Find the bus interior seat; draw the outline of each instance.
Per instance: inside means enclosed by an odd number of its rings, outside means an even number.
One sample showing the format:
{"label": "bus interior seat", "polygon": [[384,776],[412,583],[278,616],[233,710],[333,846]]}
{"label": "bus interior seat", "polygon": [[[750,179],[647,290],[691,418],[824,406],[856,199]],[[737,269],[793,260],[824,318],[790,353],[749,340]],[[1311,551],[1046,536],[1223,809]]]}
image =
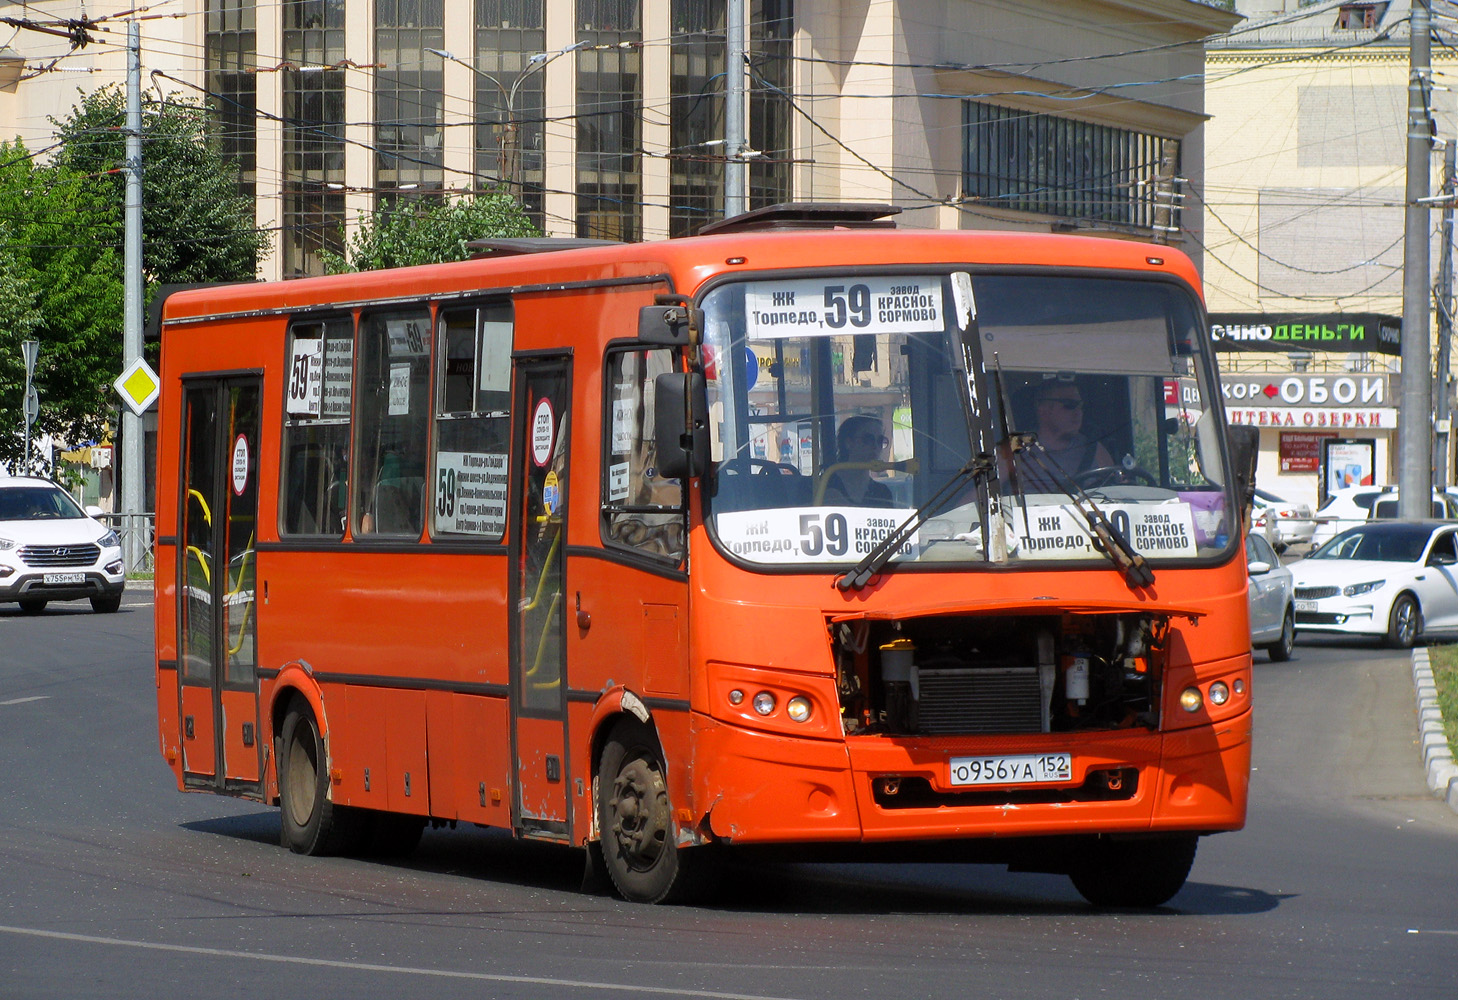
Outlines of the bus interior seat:
{"label": "bus interior seat", "polygon": [[376,533],[403,533],[418,532],[421,527],[420,515],[423,481],[422,477],[402,477],[382,480],[376,485],[373,505]]}
{"label": "bus interior seat", "polygon": [[714,503],[716,509],[727,512],[733,511],[804,506],[811,502],[813,489],[811,479],[797,472],[792,473],[775,471],[758,472],[748,474],[734,473],[718,475]]}

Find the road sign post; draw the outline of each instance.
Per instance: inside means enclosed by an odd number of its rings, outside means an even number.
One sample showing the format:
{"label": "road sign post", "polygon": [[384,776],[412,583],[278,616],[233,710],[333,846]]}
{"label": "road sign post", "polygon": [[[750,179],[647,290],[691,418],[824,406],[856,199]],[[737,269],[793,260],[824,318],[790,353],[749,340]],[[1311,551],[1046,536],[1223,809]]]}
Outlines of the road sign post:
{"label": "road sign post", "polygon": [[38,395],[32,381],[39,350],[39,341],[28,340],[21,343],[26,375],[24,403],[23,407],[24,421],[23,450],[20,469],[20,474],[25,474],[29,471],[30,457],[30,444],[31,428],[39,413],[39,402]]}

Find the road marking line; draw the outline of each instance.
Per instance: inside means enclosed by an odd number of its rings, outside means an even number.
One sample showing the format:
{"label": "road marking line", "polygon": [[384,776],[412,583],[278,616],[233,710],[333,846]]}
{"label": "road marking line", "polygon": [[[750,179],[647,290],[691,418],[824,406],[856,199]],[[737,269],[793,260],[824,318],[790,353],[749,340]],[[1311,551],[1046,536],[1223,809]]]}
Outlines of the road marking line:
{"label": "road marking line", "polygon": [[52,696],[31,696],[2,701],[0,701],[0,706],[8,706],[49,699]]}
{"label": "road marking line", "polygon": [[1414,935],[1421,934],[1432,934],[1458,936],[1458,930],[1434,929],[1423,930],[1421,929],[1409,928],[1406,933]]}
{"label": "road marking line", "polygon": [[254,953],[236,950],[166,944],[0,925],[0,933],[66,941],[215,957],[225,957],[357,971],[379,972],[453,979],[562,987],[590,990],[705,998],[712,1000],[790,1000],[771,996],[539,977],[468,972]]}

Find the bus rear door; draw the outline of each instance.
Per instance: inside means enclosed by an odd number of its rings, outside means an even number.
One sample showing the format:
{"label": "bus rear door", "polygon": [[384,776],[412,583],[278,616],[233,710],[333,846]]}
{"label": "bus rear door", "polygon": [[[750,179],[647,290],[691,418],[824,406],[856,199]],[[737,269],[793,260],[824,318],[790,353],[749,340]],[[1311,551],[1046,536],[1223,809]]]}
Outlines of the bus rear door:
{"label": "bus rear door", "polygon": [[565,591],[570,383],[570,361],[566,356],[536,356],[517,358],[513,412],[518,415],[511,468],[516,469],[510,536],[512,624],[510,674],[512,696],[513,824],[524,835],[562,841],[570,837],[571,821],[567,791],[565,689]]}
{"label": "bus rear door", "polygon": [[250,376],[185,379],[182,457],[178,627],[181,683],[180,712],[185,787],[197,789],[260,792],[263,759],[259,731],[256,665],[255,538],[258,485],[261,378]]}

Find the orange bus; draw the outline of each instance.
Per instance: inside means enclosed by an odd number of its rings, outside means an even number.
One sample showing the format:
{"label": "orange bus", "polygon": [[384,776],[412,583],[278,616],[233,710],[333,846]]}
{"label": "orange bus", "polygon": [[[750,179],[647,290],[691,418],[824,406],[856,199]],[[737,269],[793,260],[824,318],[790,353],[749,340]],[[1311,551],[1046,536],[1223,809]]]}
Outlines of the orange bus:
{"label": "orange bus", "polygon": [[632,245],[543,239],[485,243],[471,262],[174,293],[163,308],[158,446],[156,637],[160,749],[181,787],[279,804],[284,844],[302,854],[411,851],[425,826],[468,822],[582,848],[626,899],[653,902],[680,895],[694,872],[725,856],[955,858],[1065,874],[1094,904],[1158,905],[1183,885],[1201,835],[1241,828],[1247,811],[1252,673],[1240,519],[1253,452],[1227,432],[1195,268],[1171,247],[1066,235],[896,230],[890,207],[784,205],[728,220],[695,237]]}

